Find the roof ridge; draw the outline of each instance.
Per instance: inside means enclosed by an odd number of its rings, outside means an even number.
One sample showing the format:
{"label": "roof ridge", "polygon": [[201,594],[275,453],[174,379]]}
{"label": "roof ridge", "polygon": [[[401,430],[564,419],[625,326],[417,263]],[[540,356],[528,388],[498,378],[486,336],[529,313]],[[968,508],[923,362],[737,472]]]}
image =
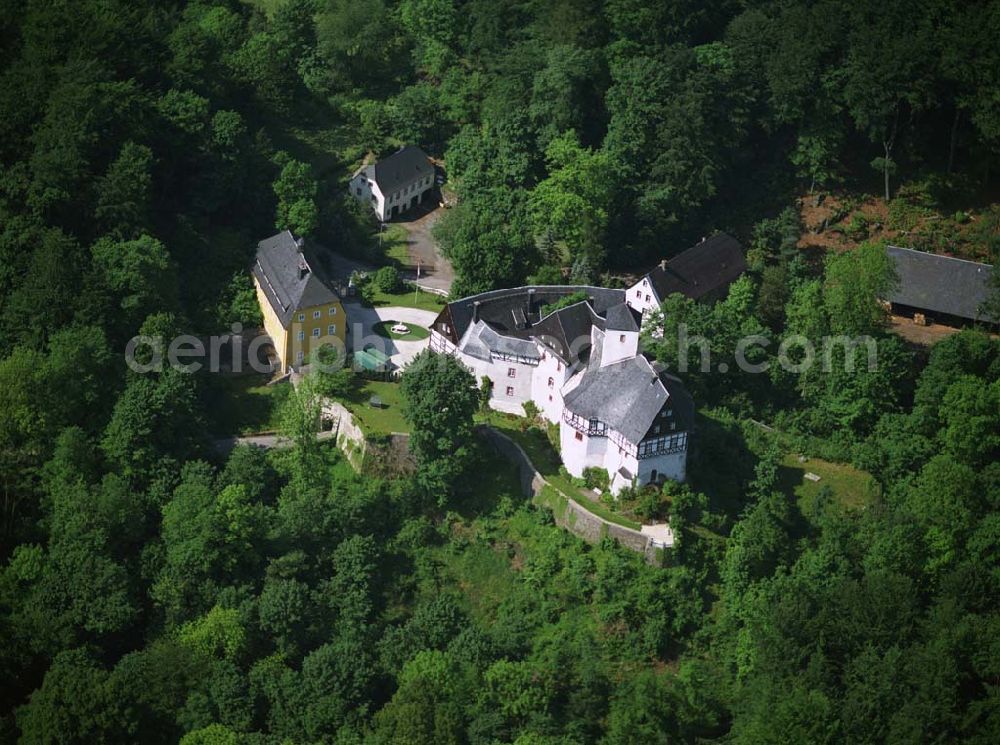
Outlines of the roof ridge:
{"label": "roof ridge", "polygon": [[992,268],[994,265],[953,256],[949,256],[935,252],[923,251],[916,248],[897,246],[888,243],[887,248],[894,249],[898,251],[905,251],[934,258],[967,263],[985,267]]}

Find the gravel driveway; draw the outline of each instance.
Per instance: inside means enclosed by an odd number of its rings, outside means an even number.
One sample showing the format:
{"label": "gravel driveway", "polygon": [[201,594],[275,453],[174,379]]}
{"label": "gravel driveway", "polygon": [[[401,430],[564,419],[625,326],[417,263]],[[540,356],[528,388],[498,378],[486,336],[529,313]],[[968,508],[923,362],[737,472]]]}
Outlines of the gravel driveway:
{"label": "gravel driveway", "polygon": [[431,234],[432,227],[444,210],[434,201],[429,201],[424,204],[416,206],[403,215],[393,220],[393,224],[398,224],[405,228],[408,234],[408,246],[409,262],[413,267],[420,266],[420,276],[418,280],[415,271],[409,271],[404,274],[406,279],[417,282],[424,287],[449,292],[454,278],[454,273],[449,261],[442,256]]}

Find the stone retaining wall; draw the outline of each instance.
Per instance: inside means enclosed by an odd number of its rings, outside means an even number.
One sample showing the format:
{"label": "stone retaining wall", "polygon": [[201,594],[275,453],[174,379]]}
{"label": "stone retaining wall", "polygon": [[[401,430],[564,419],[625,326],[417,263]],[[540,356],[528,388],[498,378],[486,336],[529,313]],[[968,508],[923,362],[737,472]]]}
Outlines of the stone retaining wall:
{"label": "stone retaining wall", "polygon": [[[649,537],[640,532],[609,521],[591,512],[575,500],[565,495],[566,509],[555,514],[556,523],[590,543],[596,543],[606,536],[613,538],[629,549],[643,554],[647,562],[657,566],[662,564],[662,549],[654,545]],[[481,425],[476,431],[503,456],[514,463],[518,469],[523,493],[537,503],[542,496],[543,490],[548,487],[556,491],[535,468],[525,452],[517,443],[488,425]]]}
{"label": "stone retaining wall", "polygon": [[369,438],[355,421],[350,411],[340,403],[326,398],[322,408],[322,416],[325,421],[332,422],[337,445],[344,453],[348,460],[358,473],[368,473],[376,475],[407,474],[414,470],[415,464],[409,450],[409,435],[405,433],[391,433],[383,437]]}
{"label": "stone retaining wall", "polygon": [[322,416],[324,420],[332,421],[337,445],[344,453],[348,460],[356,470],[361,471],[367,447],[366,439],[360,427],[356,424],[350,411],[338,402],[326,399],[322,407]]}

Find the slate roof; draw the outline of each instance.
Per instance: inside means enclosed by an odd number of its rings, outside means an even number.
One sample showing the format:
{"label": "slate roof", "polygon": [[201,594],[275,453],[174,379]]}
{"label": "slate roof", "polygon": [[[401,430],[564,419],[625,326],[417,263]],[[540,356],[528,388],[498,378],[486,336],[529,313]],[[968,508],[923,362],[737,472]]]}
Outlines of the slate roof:
{"label": "slate roof", "polygon": [[658,266],[646,275],[661,302],[670,294],[679,293],[696,300],[716,290],[727,287],[748,269],[741,244],[735,238],[724,233],[720,233],[692,247],[666,262],[666,267]]}
{"label": "slate roof", "polygon": [[640,331],[640,322],[641,316],[636,311],[626,304],[623,303],[612,307],[608,311],[605,320],[605,328],[609,330],[635,332]]}
{"label": "slate roof", "polygon": [[538,317],[542,307],[578,292],[584,292],[591,298],[594,311],[602,316],[613,306],[624,302],[625,290],[585,286],[539,285],[491,291],[450,302],[441,312],[432,326],[456,345],[473,322],[474,303],[478,302],[479,318],[486,321],[501,334],[529,338],[532,334],[531,327],[518,329],[513,311],[523,308],[527,320],[533,324],[543,320]]}
{"label": "slate roof", "polygon": [[297,242],[289,230],[258,242],[257,255],[253,272],[281,323],[286,328],[295,312],[301,309],[338,301],[339,297],[325,273],[319,258],[305,241]]}
{"label": "slate roof", "polygon": [[591,330],[593,326],[603,329],[605,324],[603,319],[595,313],[587,301],[582,301],[550,313],[530,329],[531,335],[556,354],[568,365],[572,365],[581,360],[585,361],[590,357],[591,337]]}
{"label": "slate roof", "polygon": [[590,367],[583,373],[579,384],[565,394],[564,403],[567,409],[585,419],[597,419],[620,433],[630,442],[637,443],[644,439],[664,407],[669,401],[678,422],[677,432],[688,428],[693,418],[693,403],[679,380],[658,374],[643,355],[600,367],[600,347],[593,351]]}
{"label": "slate roof", "polygon": [[500,334],[481,319],[472,328],[461,348],[464,352],[489,362],[491,352],[513,355],[539,360],[539,353],[535,344],[527,339],[512,337]]}
{"label": "slate roof", "polygon": [[889,246],[886,253],[893,260],[899,281],[897,287],[888,298],[891,302],[916,308],[973,320],[1000,320],[985,318],[980,314],[980,308],[991,292],[989,281],[993,266],[965,260],[928,253],[906,248]]}
{"label": "slate roof", "polygon": [[362,169],[366,177],[376,183],[383,195],[389,195],[413,182],[430,175],[434,176],[434,167],[427,156],[419,147],[412,145],[407,145],[386,158]]}

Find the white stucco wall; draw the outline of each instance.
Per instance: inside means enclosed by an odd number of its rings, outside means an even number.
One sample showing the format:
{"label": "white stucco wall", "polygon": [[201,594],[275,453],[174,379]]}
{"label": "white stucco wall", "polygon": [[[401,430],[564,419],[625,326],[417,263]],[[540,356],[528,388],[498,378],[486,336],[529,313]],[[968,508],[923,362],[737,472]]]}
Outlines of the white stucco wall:
{"label": "white stucco wall", "polygon": [[404,212],[422,201],[434,185],[434,177],[432,173],[411,184],[404,186],[385,196],[384,212],[387,217],[381,219],[387,219],[393,216],[393,208],[399,206],[399,212]]}
{"label": "white stucco wall", "polygon": [[579,433],[583,439],[577,439],[577,430],[562,420],[560,426],[560,449],[564,465],[570,474],[577,477],[582,477],[584,469],[590,467],[605,468],[607,450],[609,443],[608,438],[603,436],[590,436],[585,433]]}
{"label": "white stucco wall", "polygon": [[[637,472],[639,467],[636,458],[625,451],[609,438],[604,460],[603,466],[614,479],[617,472],[623,467],[634,476]],[[617,486],[613,485],[612,492],[617,493],[622,486],[630,484],[630,481],[623,481],[621,485]]]}
{"label": "white stucco wall", "polygon": [[[550,352],[542,351],[543,356],[541,361],[534,371],[532,386],[532,398],[542,411],[542,415],[550,422],[557,423],[561,420],[563,408],[562,388],[569,376],[569,371],[559,358]],[[553,384],[549,387],[549,378]]]}
{"label": "white stucco wall", "polygon": [[617,331],[608,329],[604,334],[601,359],[601,367],[630,358],[635,357],[638,349],[639,336],[638,332]]}
{"label": "white stucco wall", "polygon": [[655,293],[647,278],[644,278],[631,287],[626,292],[625,299],[627,304],[644,314],[649,310],[658,308],[660,302]]}
{"label": "white stucco wall", "polygon": [[[379,220],[385,220],[385,200],[377,185],[366,177],[364,173],[358,173],[350,182],[349,189],[352,196],[356,199],[372,208]],[[375,201],[371,200],[374,195]]]}
{"label": "white stucco wall", "polygon": [[577,431],[564,422],[560,422],[560,448],[562,460],[568,472],[573,476],[581,477],[584,469],[588,466],[589,437],[583,435],[581,440],[576,439]]}
{"label": "white stucco wall", "polygon": [[[486,373],[493,382],[493,395],[491,403],[501,410],[510,411],[523,414],[523,403],[532,399],[532,380],[535,367],[505,360],[495,359],[486,368]],[[510,370],[514,373],[513,377],[509,375]]]}
{"label": "white stucco wall", "polygon": [[686,450],[678,452],[666,454],[643,459],[638,461],[638,476],[641,484],[649,483],[652,479],[652,471],[656,470],[658,478],[663,477],[680,482],[686,479]]}

